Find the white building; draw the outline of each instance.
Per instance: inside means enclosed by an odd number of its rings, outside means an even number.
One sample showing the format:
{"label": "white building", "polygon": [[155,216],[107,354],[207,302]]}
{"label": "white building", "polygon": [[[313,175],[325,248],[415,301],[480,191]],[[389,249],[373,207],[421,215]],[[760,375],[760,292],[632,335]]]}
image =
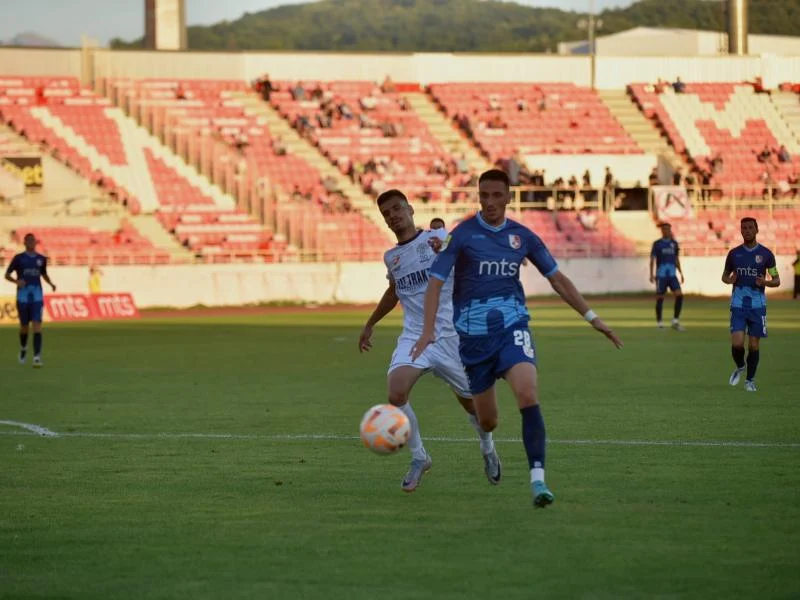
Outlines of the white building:
{"label": "white building", "polygon": [[[602,56],[714,56],[727,55],[727,33],[723,32],[681,29],[637,27],[629,30],[606,36],[596,37],[596,54]],[[800,37],[750,34],[748,38],[749,55],[800,55]],[[564,42],[558,44],[558,53],[564,55],[589,55],[589,45],[587,40],[574,42]]]}

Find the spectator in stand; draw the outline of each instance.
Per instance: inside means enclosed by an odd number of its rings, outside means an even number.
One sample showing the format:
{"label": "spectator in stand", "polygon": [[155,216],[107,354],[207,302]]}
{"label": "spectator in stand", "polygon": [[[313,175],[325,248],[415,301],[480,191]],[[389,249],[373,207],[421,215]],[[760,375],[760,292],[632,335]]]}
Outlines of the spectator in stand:
{"label": "spectator in stand", "polygon": [[[430,221],[429,230],[436,230],[445,229],[446,225],[443,219],[436,217]],[[798,252],[798,256],[800,256],[800,252]]]}
{"label": "spectator in stand", "polygon": [[342,192],[338,185],[336,178],[331,175],[326,175],[322,180],[322,184],[325,190],[329,194],[337,194]]}
{"label": "spectator in stand", "polygon": [[292,90],[291,94],[295,101],[300,102],[305,100],[305,91],[302,85],[302,82],[298,82]]}
{"label": "spectator in stand", "polygon": [[276,90],[272,83],[268,74],[264,74],[256,83],[255,89],[261,96],[264,101],[268,102],[270,101],[271,93]]}
{"label": "spectator in stand", "polygon": [[303,194],[298,184],[295,184],[291,195],[291,199],[294,201],[301,201],[305,199]]}
{"label": "spectator in stand", "polygon": [[666,81],[659,77],[654,87],[654,91],[658,94],[662,94],[664,91],[670,84]]}
{"label": "spectator in stand", "polygon": [[713,174],[717,174],[722,172],[724,165],[724,160],[721,154],[717,153],[711,160],[711,169]]}
{"label": "spectator in stand", "polygon": [[597,224],[597,217],[596,213],[585,210],[581,210],[578,214],[578,219],[583,228],[587,231],[592,231],[596,230]]}
{"label": "spectator in stand", "polygon": [[589,189],[592,187],[591,176],[589,169],[586,169],[582,177],[582,185],[584,189]]}
{"label": "spectator in stand", "polygon": [[660,181],[658,173],[658,168],[654,166],[649,175],[648,180],[650,186],[660,185]]}
{"label": "spectator in stand", "polygon": [[681,78],[677,77],[675,82],[672,85],[673,89],[676,94],[681,94],[685,92],[686,87],[684,82],[682,82]]}
{"label": "spectator in stand", "polygon": [[95,266],[90,266],[89,287],[89,294],[100,294],[102,291],[102,279],[103,273],[100,269]]}
{"label": "spectator in stand", "polygon": [[346,102],[342,101],[337,105],[338,114],[339,112],[340,117],[345,119],[350,120],[354,118],[354,114]]}
{"label": "spectator in stand", "polygon": [[784,163],[791,162],[791,157],[788,150],[785,145],[781,145],[779,149],[777,154],[779,162]]}
{"label": "spectator in stand", "polygon": [[497,112],[502,110],[502,106],[500,102],[498,94],[490,94],[488,102],[488,110]]}
{"label": "spectator in stand", "polygon": [[469,166],[468,162],[464,153],[463,152],[455,162],[456,169],[458,173],[467,173],[469,170]]}
{"label": "spectator in stand", "polygon": [[537,107],[540,113],[546,111],[547,107],[547,101],[546,97],[543,93],[538,101]]}
{"label": "spectator in stand", "polygon": [[276,136],[272,142],[272,147],[274,152],[276,156],[283,156],[287,155],[287,149],[286,145],[281,136]]}
{"label": "spectator in stand", "polygon": [[311,93],[311,100],[320,101],[324,98],[324,91],[318,82],[313,89]]}
{"label": "spectator in stand", "polygon": [[787,176],[787,183],[790,188],[789,194],[791,198],[797,198],[798,194],[798,185],[800,180],[796,171]]}
{"label": "spectator in stand", "polygon": [[234,144],[238,151],[243,153],[249,145],[249,141],[248,137],[245,133],[240,131],[236,136]]}
{"label": "spectator in stand", "polygon": [[614,187],[614,177],[611,171],[610,167],[606,166],[605,170],[604,183],[604,188],[607,190],[612,190]]}
{"label": "spectator in stand", "polygon": [[766,143],[761,152],[756,156],[759,162],[765,163],[769,162],[771,158],[773,153],[771,148]]}
{"label": "spectator in stand", "polygon": [[506,164],[506,172],[509,178],[509,185],[514,186],[518,186],[520,182],[520,175],[522,164],[522,160],[517,149],[509,159]]}
{"label": "spectator in stand", "polygon": [[523,112],[528,110],[528,104],[526,99],[520,96],[516,100],[516,104],[518,111]]}
{"label": "spectator in stand", "polygon": [[186,93],[183,87],[180,83],[178,83],[175,90],[175,98],[179,100],[186,100],[187,98]]}
{"label": "spectator in stand", "polygon": [[497,130],[506,129],[507,125],[499,115],[496,114],[490,118],[486,125],[488,129],[492,129]]}
{"label": "spectator in stand", "polygon": [[368,110],[373,110],[377,107],[378,103],[378,99],[375,94],[375,91],[374,91],[368,95],[361,98],[359,102],[363,110],[370,111]]}
{"label": "spectator in stand", "polygon": [[762,191],[762,197],[765,199],[769,198],[773,193],[774,185],[774,181],[772,176],[769,170],[765,169],[762,173],[759,179],[763,183],[764,187]]}
{"label": "spectator in stand", "polygon": [[380,88],[383,93],[389,94],[393,94],[397,92],[397,88],[395,84],[389,75],[387,75],[382,83]]}
{"label": "spectator in stand", "polygon": [[673,185],[682,185],[684,177],[682,171],[679,167],[673,174]]}

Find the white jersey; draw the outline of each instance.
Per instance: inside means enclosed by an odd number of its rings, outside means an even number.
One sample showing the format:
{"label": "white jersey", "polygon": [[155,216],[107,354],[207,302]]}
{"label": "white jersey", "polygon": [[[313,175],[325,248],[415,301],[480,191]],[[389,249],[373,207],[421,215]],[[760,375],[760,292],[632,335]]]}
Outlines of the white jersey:
{"label": "white jersey", "polygon": [[[443,229],[430,231],[420,231],[413,239],[395,246],[384,254],[384,261],[388,272],[387,276],[395,282],[396,292],[404,312],[403,332],[400,337],[412,337],[416,340],[422,333],[424,322],[424,300],[429,279],[429,270],[436,255],[428,242],[434,238],[445,239],[448,233]],[[453,307],[452,303],[453,279],[452,272],[444,284],[441,294],[440,303],[435,324],[435,339],[457,335],[453,325]]]}

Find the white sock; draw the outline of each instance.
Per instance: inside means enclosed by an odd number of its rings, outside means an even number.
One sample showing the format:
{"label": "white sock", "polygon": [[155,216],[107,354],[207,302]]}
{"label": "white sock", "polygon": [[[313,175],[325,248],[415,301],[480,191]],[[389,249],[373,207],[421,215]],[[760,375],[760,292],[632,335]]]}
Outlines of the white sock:
{"label": "white sock", "polygon": [[494,449],[494,445],[492,433],[484,431],[481,427],[476,416],[472,414],[468,414],[468,419],[480,438],[480,442],[481,452],[485,455],[491,453]]}
{"label": "white sock", "polygon": [[672,321],[673,324],[675,324],[679,323],[679,319],[677,318],[673,318]]}
{"label": "white sock", "polygon": [[420,434],[418,421],[416,415],[408,401],[404,405],[399,407],[402,412],[408,417],[411,428],[411,433],[408,444],[407,444],[413,459],[424,460],[427,455]]}
{"label": "white sock", "polygon": [[544,474],[544,468],[540,467],[535,467],[530,470],[531,474],[531,482],[540,481],[544,483],[545,479]]}

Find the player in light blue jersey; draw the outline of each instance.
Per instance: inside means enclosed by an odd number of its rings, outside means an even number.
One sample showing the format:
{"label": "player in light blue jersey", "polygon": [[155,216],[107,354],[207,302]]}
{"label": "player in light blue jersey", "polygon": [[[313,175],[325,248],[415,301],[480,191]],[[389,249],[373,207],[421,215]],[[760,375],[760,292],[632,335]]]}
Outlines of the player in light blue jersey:
{"label": "player in light blue jersey", "polygon": [[33,323],[33,346],[34,352],[33,367],[41,367],[42,332],[41,331],[44,299],[41,281],[43,279],[49,284],[55,293],[56,287],[47,275],[47,258],[36,252],[37,241],[34,235],[30,233],[24,236],[25,252],[15,255],[9,265],[5,274],[5,279],[17,286],[17,308],[20,324],[20,349],[18,359],[21,365],[25,363],[27,354],[27,343],[29,331],[29,324]]}
{"label": "player in light blue jersey", "polygon": [[460,338],[459,351],[467,373],[475,409],[481,426],[486,431],[495,430],[498,418],[495,385],[496,379],[505,378],[515,395],[522,419],[522,437],[529,464],[534,505],[542,508],[553,502],[554,496],[545,484],[545,426],[539,406],[535,349],[528,326],[529,316],[524,292],[519,278],[522,261],[526,258],[549,280],[554,291],[620,349],[623,343],[611,329],[598,318],[567,276],[563,274],[541,239],[523,225],[506,218],[506,209],[511,197],[508,175],[504,172],[494,169],[482,174],[479,180],[480,213],[462,222],[448,238],[432,266],[425,299],[423,332],[412,349],[411,358],[419,357],[435,339],[435,322],[442,288],[452,269],[454,282],[453,300],[455,328]]}
{"label": "player in light blue jersey", "polygon": [[[660,223],[662,237],[654,242],[651,249],[650,270],[650,283],[656,283],[656,306],[657,326],[662,330],[664,326],[662,318],[664,297],[669,288],[675,295],[674,315],[671,327],[677,331],[684,331],[679,319],[683,304],[683,296],[681,288],[684,278],[680,262],[678,242],[673,238],[670,223]],[[680,274],[680,282],[676,275]]]}
{"label": "player in light blue jersey", "polygon": [[[746,370],[745,389],[750,392],[756,392],[755,376],[760,356],[760,339],[767,337],[766,287],[779,287],[780,279],[774,255],[771,251],[757,242],[758,224],[754,218],[746,217],[740,220],[740,229],[744,244],[729,251],[726,260],[722,279],[724,283],[733,285],[730,307],[730,323],[732,354],[736,367],[729,379],[730,385],[734,386],[738,384],[742,373]],[[748,334],[748,354],[745,362],[744,335]]]}

